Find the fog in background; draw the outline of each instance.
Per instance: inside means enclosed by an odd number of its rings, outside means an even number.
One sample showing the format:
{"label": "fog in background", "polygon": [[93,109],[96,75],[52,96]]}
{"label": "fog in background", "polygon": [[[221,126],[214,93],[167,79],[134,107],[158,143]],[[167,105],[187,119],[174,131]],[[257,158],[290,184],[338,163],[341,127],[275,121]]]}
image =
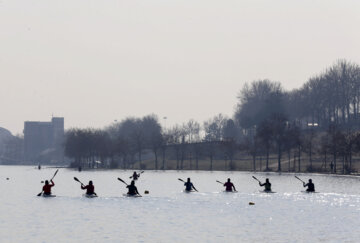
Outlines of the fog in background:
{"label": "fog in background", "polygon": [[245,82],[266,78],[281,82],[286,89],[298,88],[313,75],[317,74],[340,58],[360,63],[360,2],[356,0],[350,1],[309,0],[299,1],[263,0],[191,1],[161,0],[126,1],[116,0],[101,1],[83,0],[0,0],[0,125],[14,133],[22,133],[24,120],[50,120],[51,115],[64,116],[66,127],[102,127],[116,120],[120,120],[128,116],[141,116],[151,113],[157,114],[164,126],[166,116],[166,126],[192,119],[202,121],[220,112],[232,117],[240,89]]}

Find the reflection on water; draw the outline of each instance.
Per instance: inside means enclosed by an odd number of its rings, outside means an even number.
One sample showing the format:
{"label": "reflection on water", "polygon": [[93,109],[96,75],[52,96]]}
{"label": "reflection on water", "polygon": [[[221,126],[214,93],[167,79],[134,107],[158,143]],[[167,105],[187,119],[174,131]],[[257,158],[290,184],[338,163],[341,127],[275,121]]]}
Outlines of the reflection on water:
{"label": "reflection on water", "polygon": [[[269,194],[259,192],[260,188],[257,181],[252,178],[253,173],[241,172],[196,172],[192,171],[178,172],[174,171],[160,172],[145,171],[136,184],[141,194],[147,189],[150,193],[140,198],[128,198],[121,195],[126,192],[125,185],[116,179],[120,177],[129,183],[131,171],[87,171],[79,172],[65,169],[61,169],[54,180],[56,185],[53,190],[57,198],[42,198],[35,195],[41,191],[41,181],[51,177],[56,169],[35,170],[31,167],[9,167],[1,166],[0,171],[0,188],[2,192],[0,199],[0,237],[11,242],[118,242],[122,241],[141,242],[220,242],[252,242],[256,241],[291,242],[357,242],[359,237],[360,183],[358,177],[351,177],[320,175],[297,175],[306,182],[311,176],[319,193],[303,193],[302,183],[295,179],[293,174],[258,173],[254,175],[262,181],[269,177],[273,190],[278,193]],[[73,181],[74,175],[83,182],[93,181],[99,198],[90,199],[82,197],[83,192],[78,182]],[[183,184],[178,178],[186,179],[189,176],[200,193],[183,193]],[[223,193],[224,187],[215,180],[224,181],[230,177],[239,193]],[[248,205],[251,201],[256,205]]]}

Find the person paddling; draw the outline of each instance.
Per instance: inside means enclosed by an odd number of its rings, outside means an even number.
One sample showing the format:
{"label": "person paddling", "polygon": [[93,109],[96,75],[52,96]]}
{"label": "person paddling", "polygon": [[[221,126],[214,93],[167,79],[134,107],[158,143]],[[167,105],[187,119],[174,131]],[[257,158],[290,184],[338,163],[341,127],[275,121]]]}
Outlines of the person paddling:
{"label": "person paddling", "polygon": [[51,195],[51,187],[53,187],[55,185],[52,179],[51,180],[50,179],[51,183],[50,185],[48,180],[45,181],[45,185],[43,187],[43,194],[46,195]]}
{"label": "person paddling", "polygon": [[267,177],[265,183],[261,183],[259,180],[259,185],[262,186],[266,187],[265,188],[264,191],[267,192],[271,192],[271,183],[270,183],[268,178]]}
{"label": "person paddling", "polygon": [[184,183],[185,188],[186,186],[185,191],[190,192],[191,192],[193,188],[196,192],[197,190],[191,182],[189,177],[187,180],[188,181]]}
{"label": "person paddling", "polygon": [[89,181],[89,184],[85,186],[82,184],[81,185],[81,189],[85,190],[86,188],[86,194],[89,195],[96,195],[96,193],[94,191],[94,186],[92,181]]}
{"label": "person paddling", "polygon": [[136,181],[132,180],[130,185],[127,185],[126,189],[127,188],[128,188],[128,192],[127,194],[131,196],[138,195],[140,195],[138,191],[136,185],[135,187],[135,182]]}
{"label": "person paddling", "polygon": [[225,188],[226,192],[232,192],[234,188],[234,191],[236,191],[236,189],[234,185],[230,180],[230,178],[228,178],[227,182],[223,184],[226,189]]}
{"label": "person paddling", "polygon": [[133,180],[137,180],[140,176],[140,174],[137,174],[136,171],[134,171],[132,176]]}
{"label": "person paddling", "polygon": [[315,186],[313,182],[312,183],[312,179],[309,179],[308,183],[303,182],[303,186],[305,187],[309,187],[305,190],[308,192],[315,192]]}

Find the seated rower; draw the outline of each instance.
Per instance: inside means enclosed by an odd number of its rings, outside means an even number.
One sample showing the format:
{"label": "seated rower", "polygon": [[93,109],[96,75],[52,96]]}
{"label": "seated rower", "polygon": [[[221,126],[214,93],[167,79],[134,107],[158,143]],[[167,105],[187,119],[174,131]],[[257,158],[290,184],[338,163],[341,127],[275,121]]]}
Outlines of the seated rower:
{"label": "seated rower", "polygon": [[186,186],[185,191],[190,192],[191,192],[193,188],[196,192],[197,190],[191,182],[189,177],[187,180],[188,181],[184,183],[185,188]]}
{"label": "seated rower", "polygon": [[55,185],[52,179],[51,181],[50,179],[51,183],[50,185],[48,179],[47,181],[46,179],[45,184],[43,187],[43,194],[46,195],[51,195],[51,187],[53,187]]}
{"label": "seated rower", "polygon": [[265,187],[264,191],[267,192],[271,192],[271,183],[270,183],[268,178],[266,178],[266,182],[264,183],[259,182],[260,187],[261,186],[264,186]]}
{"label": "seated rower", "polygon": [[94,191],[94,186],[92,181],[89,181],[89,184],[85,186],[83,184],[81,185],[81,189],[85,190],[86,188],[86,194],[89,195],[96,195],[96,193]]}
{"label": "seated rower", "polygon": [[312,179],[309,179],[308,183],[307,184],[303,183],[304,188],[305,187],[309,187],[305,190],[308,192],[315,192],[315,186],[313,182],[312,183]]}
{"label": "seated rower", "polygon": [[136,185],[135,187],[135,182],[136,181],[132,180],[130,185],[127,185],[126,189],[127,188],[128,188],[128,192],[127,194],[132,196],[136,195],[140,195],[138,191]]}
{"label": "seated rower", "polygon": [[234,191],[236,191],[236,189],[233,183],[231,181],[230,183],[230,178],[228,178],[228,180],[225,184],[224,182],[224,186],[226,187],[225,191],[226,189],[226,192],[232,192],[234,188]]}
{"label": "seated rower", "polygon": [[134,171],[132,176],[133,180],[137,180],[140,176],[140,174],[137,174],[136,171]]}

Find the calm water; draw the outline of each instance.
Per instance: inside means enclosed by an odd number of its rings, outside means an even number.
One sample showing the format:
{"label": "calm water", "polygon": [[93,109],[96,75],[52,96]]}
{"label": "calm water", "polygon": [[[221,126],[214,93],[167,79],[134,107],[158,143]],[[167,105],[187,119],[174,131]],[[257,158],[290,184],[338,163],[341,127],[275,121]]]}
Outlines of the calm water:
{"label": "calm water", "polygon": [[[360,232],[360,178],[320,175],[311,175],[319,193],[313,194],[301,193],[302,185],[292,174],[272,174],[237,172],[198,172],[190,171],[182,172],[172,171],[164,172],[146,171],[136,183],[140,193],[147,190],[151,193],[140,198],[126,198],[121,195],[126,192],[124,185],[115,178],[119,177],[128,181],[132,171],[115,170],[111,171],[103,171],[79,172],[61,168],[54,180],[56,185],[52,192],[58,196],[54,198],[36,197],[42,187],[41,181],[52,177],[56,169],[46,168],[39,171],[31,167],[12,167],[0,166],[0,188],[2,192],[0,199],[0,242],[177,242],[343,242],[359,242]],[[79,183],[73,180],[74,175],[84,182],[94,181],[96,191],[100,197],[92,199],[84,198]],[[262,180],[266,177],[270,178],[275,194],[260,193],[258,184],[251,176],[253,175]],[[182,192],[183,184],[176,179],[191,177],[194,184],[200,192],[188,194]],[[225,181],[229,176],[240,193],[222,193],[223,187],[216,180]],[[307,181],[308,175],[297,175]],[[255,206],[250,206],[248,202],[254,202]]]}

